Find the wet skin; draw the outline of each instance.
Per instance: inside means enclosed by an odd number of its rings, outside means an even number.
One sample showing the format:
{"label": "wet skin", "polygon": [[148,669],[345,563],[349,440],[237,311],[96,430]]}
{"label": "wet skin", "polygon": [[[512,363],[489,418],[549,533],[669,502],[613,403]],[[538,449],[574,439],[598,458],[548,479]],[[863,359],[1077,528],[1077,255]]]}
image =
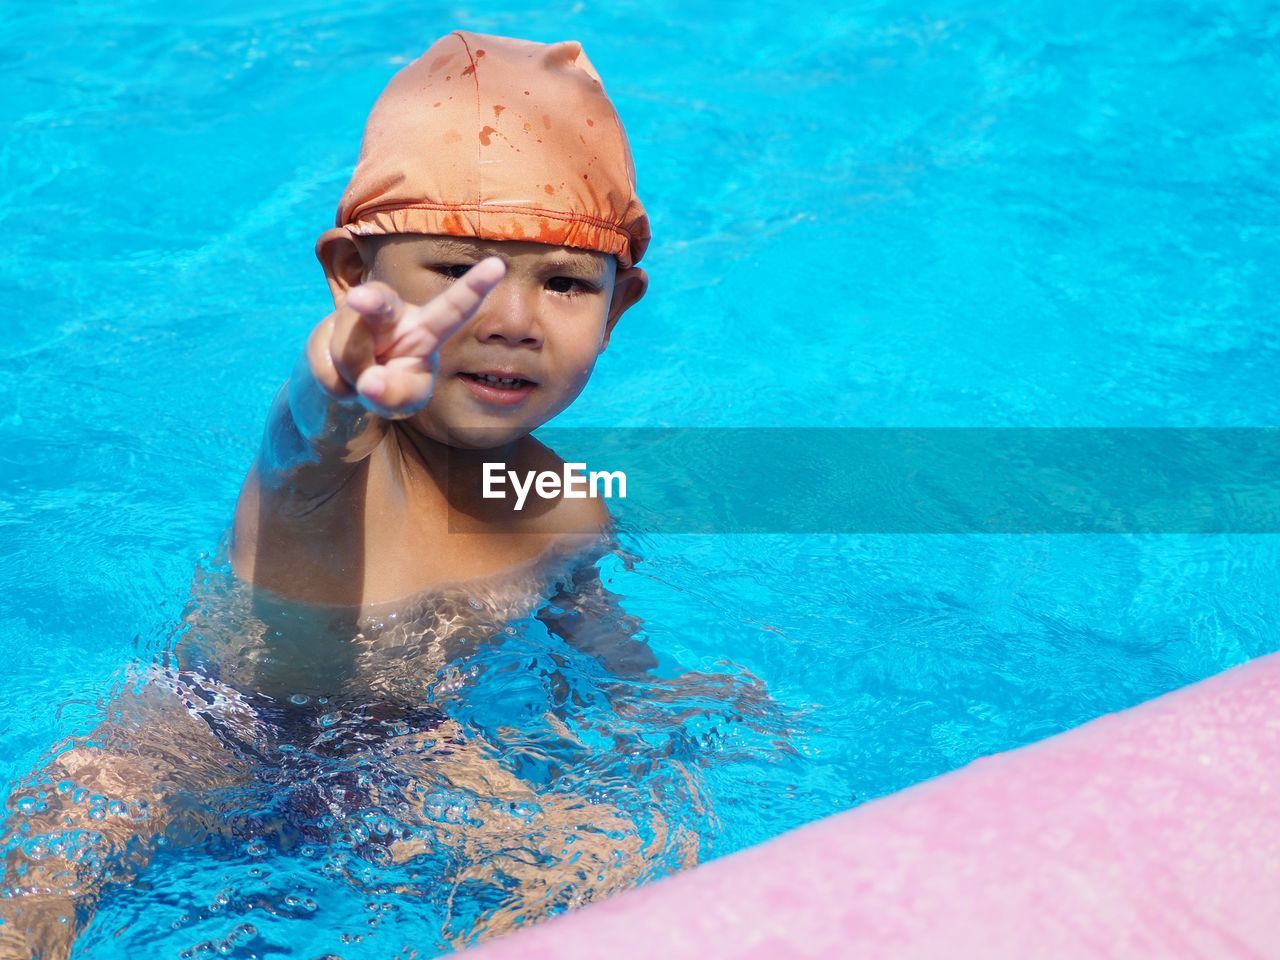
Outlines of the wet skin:
{"label": "wet skin", "polygon": [[[315,328],[291,379],[274,401],[260,454],[244,485],[235,518],[232,560],[237,576],[303,602],[349,606],[386,602],[440,586],[492,575],[576,544],[573,534],[599,533],[609,518],[597,501],[562,499],[534,511],[479,497],[483,462],[498,459],[521,471],[559,470],[563,462],[528,433],[567,407],[581,391],[622,314],[643,295],[648,280],[639,268],[618,271],[613,256],[535,243],[426,236],[354,237],[332,230],[320,250],[337,310]],[[515,391],[476,383],[483,373],[520,378]]]}
{"label": "wet skin", "polygon": [[[396,704],[399,692],[420,691],[441,663],[466,655],[466,645],[494,628],[453,617],[449,644],[385,645],[351,643],[370,618],[407,597],[461,596],[481,581],[500,620],[526,616],[546,597],[530,587],[545,571],[582,558],[587,571],[608,517],[595,500],[561,501],[516,513],[511,504],[468,496],[468,484],[444,484],[444,468],[477,473],[486,459],[501,459],[513,469],[558,471],[563,462],[528,433],[577,398],[621,315],[643,294],[647,282],[640,270],[618,271],[612,257],[537,244],[420,237],[361,240],[333,231],[320,250],[337,309],[314,329],[290,379],[272,405],[262,446],[237,503],[230,560],[237,580],[249,593],[253,632],[196,650],[185,637],[170,659],[182,670],[196,662],[240,693],[287,699],[290,692],[341,693],[350,704]],[[126,686],[98,730],[67,745],[29,781],[48,794],[46,809],[20,819],[12,805],[5,827],[24,822],[32,837],[79,829],[100,836],[96,852],[109,871],[54,855],[35,862],[16,847],[5,862],[5,885],[23,892],[0,907],[0,957],[66,957],[107,883],[125,883],[142,868],[159,837],[175,833],[189,842],[235,828],[285,836],[281,822],[236,823],[246,783],[328,799],[323,782],[293,784],[287,771],[246,760],[217,717],[212,722],[180,700],[166,674],[136,689]],[[445,925],[442,935],[454,944],[499,932],[558,903],[572,905],[636,883],[663,843],[688,864],[696,858],[697,836],[663,823],[659,799],[650,804],[649,843],[624,813],[565,789],[538,792],[499,761],[500,749],[446,717],[368,747],[385,775],[365,801],[391,807],[443,785],[492,800],[490,814],[466,824],[442,825],[425,810],[402,815],[431,831],[432,843],[455,850],[465,869],[445,883],[484,882],[492,869],[517,882],[509,897],[477,927]],[[545,627],[617,676],[643,676],[655,662],[597,578],[553,602]],[[690,674],[644,688],[646,697],[718,697],[725,684],[715,676]],[[423,855],[421,838],[406,835],[386,845],[393,863]],[[93,793],[119,801],[127,815],[99,818],[80,797]],[[532,856],[503,858],[492,851],[511,850],[514,835]],[[515,802],[533,807],[533,819],[503,812]],[[506,378],[506,383],[477,384],[480,373]],[[212,635],[206,621],[185,636]],[[562,719],[548,714],[548,723],[570,735]],[[75,782],[75,792],[51,789],[60,782]],[[693,783],[687,773],[667,783]]]}
{"label": "wet skin", "polygon": [[[231,561],[236,576],[249,588],[262,587],[254,609],[279,624],[291,624],[286,677],[272,677],[273,694],[290,685],[326,689],[352,681],[352,664],[296,648],[298,615],[323,623],[333,637],[353,636],[369,609],[413,595],[532,567],[595,543],[608,517],[593,501],[565,501],[517,515],[507,505],[468,498],[443,482],[444,466],[465,470],[497,455],[519,470],[559,469],[560,460],[527,433],[566,407],[581,391],[621,314],[644,293],[643,270],[617,271],[613,257],[538,244],[426,237],[340,238],[324,244],[321,255],[337,309],[314,329],[290,380],[275,398],[260,453],[243,487],[234,522]],[[47,784],[69,781],[147,814],[100,819],[72,793],[51,793],[46,810],[24,820],[34,834],[84,829],[101,836],[99,855],[114,864],[111,880],[125,883],[176,816],[172,801],[239,786],[246,774],[242,763],[159,682],[112,702],[104,725],[58,754],[33,780]],[[33,944],[44,957],[64,957],[90,914],[106,877],[82,865],[58,881],[64,858],[34,861],[15,851],[5,864],[5,886],[26,891],[0,908],[0,958],[24,956]],[[478,747],[433,758],[433,776],[498,784],[506,797],[525,790]],[[580,806],[569,797],[547,804],[537,833],[560,845]],[[446,723],[418,751],[400,751],[409,757],[432,754],[432,744],[449,733]],[[482,832],[457,840],[476,850],[486,849]],[[222,829],[212,812],[196,831]],[[506,377],[509,383],[479,384],[482,373]],[[365,674],[357,685],[374,689],[379,678]],[[627,883],[636,873],[628,866],[615,880]],[[180,802],[187,812],[202,805]]]}

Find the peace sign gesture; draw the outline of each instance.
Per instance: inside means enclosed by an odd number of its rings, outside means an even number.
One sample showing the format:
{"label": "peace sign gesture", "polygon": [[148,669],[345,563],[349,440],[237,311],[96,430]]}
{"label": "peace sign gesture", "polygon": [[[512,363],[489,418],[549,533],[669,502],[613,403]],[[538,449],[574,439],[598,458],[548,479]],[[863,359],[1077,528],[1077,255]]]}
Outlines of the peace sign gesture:
{"label": "peace sign gesture", "polygon": [[349,289],[344,303],[315,329],[307,343],[307,355],[314,378],[334,397],[358,402],[367,409],[387,419],[401,419],[412,415],[429,401],[434,385],[440,345],[473,316],[487,295],[505,277],[506,265],[499,257],[488,257],[475,265],[425,305],[406,304],[391,286],[376,280]]}

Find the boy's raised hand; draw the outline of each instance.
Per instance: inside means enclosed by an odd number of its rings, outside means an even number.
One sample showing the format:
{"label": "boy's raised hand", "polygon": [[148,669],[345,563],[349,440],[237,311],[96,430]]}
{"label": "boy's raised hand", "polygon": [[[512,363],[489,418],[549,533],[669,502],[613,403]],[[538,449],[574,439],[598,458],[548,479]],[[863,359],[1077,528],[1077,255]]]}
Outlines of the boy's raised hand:
{"label": "boy's raised hand", "polygon": [[314,330],[307,343],[308,360],[315,379],[334,397],[357,401],[376,414],[391,419],[406,418],[424,406],[431,396],[438,363],[438,347],[472,317],[487,295],[505,275],[505,263],[498,257],[485,258],[424,305],[406,304],[389,285],[375,280],[350,289],[343,304]]}

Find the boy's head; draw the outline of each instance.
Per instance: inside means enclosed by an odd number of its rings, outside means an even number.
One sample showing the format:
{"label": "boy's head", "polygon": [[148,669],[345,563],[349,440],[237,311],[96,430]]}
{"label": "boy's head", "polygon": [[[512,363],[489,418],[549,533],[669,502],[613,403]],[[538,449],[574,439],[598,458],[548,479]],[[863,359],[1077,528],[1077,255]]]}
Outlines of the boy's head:
{"label": "boy's head", "polygon": [[[593,67],[575,41],[545,44],[458,31],[443,38],[394,77],[371,111],[357,167],[338,208],[337,226],[321,236],[316,247],[337,303],[350,287],[367,280],[384,280],[410,302],[424,303],[483,256],[499,255],[509,271],[469,323],[441,347],[439,377],[430,403],[412,419],[423,432],[445,442],[486,447],[526,433],[564,409],[581,391],[619,316],[643,295],[648,279],[637,265],[650,238],[647,215],[635,194],[635,173],[626,137]],[[533,386],[486,385],[484,374],[518,374]]]}

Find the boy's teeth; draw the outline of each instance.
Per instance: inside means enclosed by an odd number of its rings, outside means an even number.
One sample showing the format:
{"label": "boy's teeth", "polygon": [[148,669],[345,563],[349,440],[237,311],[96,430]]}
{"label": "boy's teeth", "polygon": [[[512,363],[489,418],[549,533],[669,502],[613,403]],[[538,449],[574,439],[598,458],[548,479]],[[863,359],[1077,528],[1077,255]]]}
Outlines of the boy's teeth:
{"label": "boy's teeth", "polygon": [[498,377],[491,375],[481,374],[475,376],[480,380],[492,384],[506,386],[514,386],[522,380],[519,378],[514,378]]}

